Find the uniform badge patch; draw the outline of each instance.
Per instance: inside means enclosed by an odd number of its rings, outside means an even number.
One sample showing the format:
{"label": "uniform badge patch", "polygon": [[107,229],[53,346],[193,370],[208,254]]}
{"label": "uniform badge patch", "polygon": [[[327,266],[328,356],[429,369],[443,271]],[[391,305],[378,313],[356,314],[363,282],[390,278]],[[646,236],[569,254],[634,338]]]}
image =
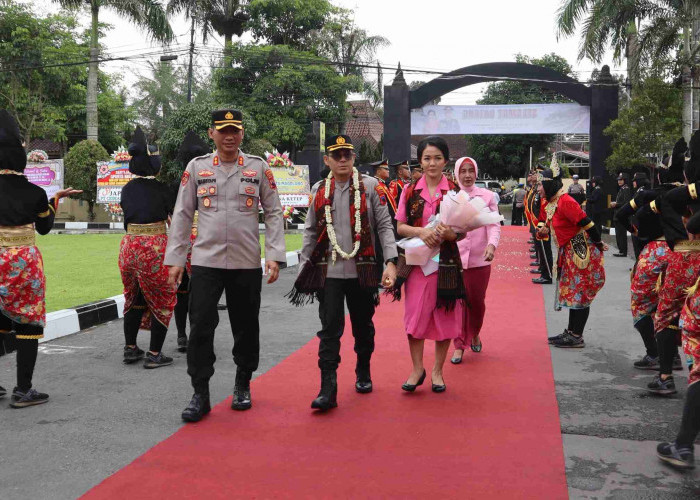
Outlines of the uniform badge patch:
{"label": "uniform badge patch", "polygon": [[245,187],[245,193],[251,195],[255,194],[255,188],[251,186],[247,186],[249,187]]}
{"label": "uniform badge patch", "polygon": [[207,188],[205,187],[199,187],[197,191],[197,195],[201,196],[206,194],[207,192]]}
{"label": "uniform badge patch", "polygon": [[255,170],[244,170],[242,173],[244,177],[252,178],[257,176],[257,171]]}
{"label": "uniform badge patch", "polygon": [[215,195],[216,193],[216,186],[210,186],[208,189],[209,194],[211,195]]}
{"label": "uniform badge patch", "polygon": [[208,170],[205,169],[198,172],[198,176],[203,177],[210,177],[216,174],[212,171]]}
{"label": "uniform badge patch", "polygon": [[249,209],[250,208],[252,207],[254,203],[254,199],[252,197],[248,197],[246,200],[246,205]]}
{"label": "uniform badge patch", "polygon": [[207,208],[211,206],[211,201],[208,197],[204,197],[202,201],[204,206],[205,207]]}
{"label": "uniform badge patch", "polygon": [[181,185],[184,186],[187,184],[190,178],[190,173],[187,171],[186,170],[183,174],[181,181]]}
{"label": "uniform badge patch", "polygon": [[265,174],[268,180],[271,189],[276,190],[276,183],[272,171],[268,169],[268,170],[265,171]]}
{"label": "uniform badge patch", "polygon": [[375,191],[376,191],[379,198],[380,202],[381,205],[385,205],[387,204],[387,200],[385,192],[383,191],[379,185],[375,187]]}

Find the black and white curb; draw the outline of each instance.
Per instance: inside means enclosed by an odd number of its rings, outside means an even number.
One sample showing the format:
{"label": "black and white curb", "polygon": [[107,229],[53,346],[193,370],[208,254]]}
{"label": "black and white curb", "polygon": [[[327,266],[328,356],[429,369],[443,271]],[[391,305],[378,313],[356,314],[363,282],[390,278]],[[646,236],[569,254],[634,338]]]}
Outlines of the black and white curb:
{"label": "black and white curb", "polygon": [[[56,311],[47,314],[46,327],[44,333],[44,338],[39,341],[44,342],[58,339],[107,322],[123,318],[124,296],[119,295],[72,308]],[[283,268],[292,267],[299,264],[299,251],[286,252],[286,263],[281,266]],[[260,262],[264,267],[264,258]]]}

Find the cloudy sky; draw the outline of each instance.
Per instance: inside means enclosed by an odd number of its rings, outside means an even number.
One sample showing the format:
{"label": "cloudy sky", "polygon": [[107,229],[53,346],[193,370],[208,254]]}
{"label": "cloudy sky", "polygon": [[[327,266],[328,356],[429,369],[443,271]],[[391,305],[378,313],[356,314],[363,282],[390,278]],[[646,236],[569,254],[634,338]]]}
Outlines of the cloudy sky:
{"label": "cloudy sky", "polygon": [[[555,30],[555,14],[563,0],[539,0],[535,2],[525,2],[521,0],[493,0],[485,2],[472,0],[357,0],[332,0],[335,4],[354,10],[356,24],[373,34],[380,34],[389,39],[392,44],[378,51],[377,57],[381,64],[393,69],[400,62],[403,68],[427,71],[448,71],[475,64],[489,62],[513,61],[516,52],[536,57],[553,51],[566,58],[574,67],[581,81],[587,80],[596,65],[588,60],[578,61],[578,36],[557,41]],[[149,52],[153,54],[134,62],[116,61],[103,64],[103,69],[123,74],[126,85],[133,83],[136,74],[148,74],[144,65],[146,60],[157,61],[161,48],[148,40],[146,36],[127,22],[105,9],[100,18],[114,27],[103,41],[113,56],[124,56]],[[472,86],[463,88],[443,97],[443,104],[473,104],[480,94],[482,86]],[[188,24],[183,17],[172,21],[177,40],[171,50],[184,49],[189,44]],[[430,74],[406,72],[406,79],[427,81],[436,76]],[[214,50],[222,49],[222,40],[214,38],[207,46]],[[614,72],[623,72],[623,67],[617,67],[609,55],[603,63],[610,65]],[[58,10],[46,0],[34,4],[44,4],[45,12]],[[197,63],[203,67],[207,66],[207,56],[200,56]],[[384,76],[385,84],[392,82],[393,74],[387,72]],[[176,64],[186,64],[186,56],[181,55]],[[79,18],[87,25],[88,17],[83,14]]]}

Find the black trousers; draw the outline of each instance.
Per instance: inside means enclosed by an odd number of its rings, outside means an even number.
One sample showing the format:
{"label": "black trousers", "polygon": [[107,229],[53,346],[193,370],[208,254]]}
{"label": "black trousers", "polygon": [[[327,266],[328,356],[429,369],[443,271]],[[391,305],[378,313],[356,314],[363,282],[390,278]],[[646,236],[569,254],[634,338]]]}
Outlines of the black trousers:
{"label": "black trousers", "polygon": [[375,328],[372,320],[376,307],[371,293],[361,288],[357,279],[342,279],[326,278],[323,291],[318,294],[319,304],[319,315],[322,327],[317,334],[320,340],[319,347],[319,359],[318,364],[321,370],[336,370],[341,360],[340,353],[340,342],[345,326],[345,301],[347,303],[352,329],[352,333],[355,341],[354,348],[357,355],[357,365],[368,369],[374,347]]}
{"label": "black trousers", "polygon": [[33,376],[38,353],[38,339],[34,338],[21,338],[24,336],[36,336],[43,335],[43,328],[38,326],[19,324],[0,314],[0,355],[2,355],[17,350],[16,367],[16,374],[17,386],[22,392],[31,389]]}
{"label": "black trousers", "polygon": [[552,274],[551,274],[553,263],[553,258],[551,244],[551,239],[546,240],[536,240],[535,247],[540,265],[539,269],[541,274],[541,277],[547,279],[552,279]]}
{"label": "black trousers", "polygon": [[262,268],[231,270],[198,266],[192,266],[192,274],[190,278],[190,300],[189,304],[190,336],[187,353],[188,372],[195,392],[208,394],[208,383],[214,372],[214,365],[216,358],[214,351],[214,333],[219,321],[217,304],[222,292],[225,292],[234,343],[233,358],[238,368],[250,377],[259,365],[259,312],[261,300],[262,276]]}
{"label": "black trousers", "polygon": [[186,270],[184,271],[181,283],[177,291],[177,302],[174,311],[174,316],[178,334],[178,338],[183,337],[187,337],[186,333],[187,317],[189,309],[189,286],[190,280],[189,275]]}
{"label": "black trousers", "polygon": [[617,222],[615,224],[616,241],[618,250],[621,254],[627,255],[628,251],[627,231],[625,226]]}
{"label": "black trousers", "polygon": [[524,207],[519,207],[513,206],[512,210],[512,214],[511,225],[518,226],[524,225],[523,224]]}
{"label": "black trousers", "polygon": [[604,218],[604,213],[600,212],[602,213],[595,214],[591,216],[590,217],[598,231],[602,236],[602,226]]}

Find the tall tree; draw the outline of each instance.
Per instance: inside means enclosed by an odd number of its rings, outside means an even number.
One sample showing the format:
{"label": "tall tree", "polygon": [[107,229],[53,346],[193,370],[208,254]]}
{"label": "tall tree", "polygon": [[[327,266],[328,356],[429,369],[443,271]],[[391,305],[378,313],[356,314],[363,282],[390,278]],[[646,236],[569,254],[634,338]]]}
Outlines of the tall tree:
{"label": "tall tree", "polygon": [[87,135],[88,139],[98,140],[98,75],[100,50],[99,39],[99,15],[102,8],[113,10],[121,16],[143,29],[155,40],[165,42],[172,40],[173,34],[164,9],[159,0],[52,0],[62,7],[74,10],[85,9],[89,10],[91,16],[89,65],[86,101],[87,125]]}
{"label": "tall tree", "polygon": [[328,0],[250,0],[248,7],[250,21],[246,24],[256,41],[262,40],[274,45],[286,45],[298,50],[309,50],[313,48],[315,32],[323,28],[326,23],[331,20],[331,16],[339,10]]}
{"label": "tall tree", "polygon": [[653,165],[662,158],[664,153],[670,151],[681,134],[681,125],[678,120],[682,104],[682,97],[679,89],[657,78],[648,78],[642,84],[631,100],[629,105],[620,112],[619,117],[606,128],[605,133],[612,138],[612,153],[605,163],[608,170],[613,171],[645,165]]}
{"label": "tall tree", "polygon": [[344,121],[346,111],[345,106],[347,93],[361,91],[361,81],[355,76],[343,77],[326,60],[308,52],[297,51],[285,45],[246,45],[238,43],[233,45],[231,52],[233,66],[217,70],[214,74],[215,98],[217,102],[227,102],[245,109],[255,116],[258,123],[260,137],[268,140],[281,150],[293,150],[302,145],[305,137],[305,128],[310,118],[325,121],[332,130],[337,130],[339,124]]}
{"label": "tall tree", "polygon": [[655,1],[623,0],[564,0],[556,16],[557,37],[571,37],[581,28],[581,33],[578,60],[586,58],[600,64],[608,48],[612,48],[615,61],[620,62],[626,57],[628,77],[633,88],[639,81],[639,73],[634,63],[639,53],[638,33],[641,22],[649,16]]}
{"label": "tall tree", "polygon": [[79,39],[76,21],[67,15],[37,16],[28,5],[9,2],[0,4],[0,102],[0,108],[8,109],[17,119],[20,129],[27,144],[36,136],[60,142],[66,140],[66,109],[74,100],[75,93],[80,91],[86,75],[85,68],[80,66],[56,66],[50,63],[61,61],[81,60],[87,53],[87,48]]}
{"label": "tall tree", "polygon": [[183,92],[186,76],[181,68],[174,68],[169,62],[149,62],[149,76],[140,76],[134,86],[138,94],[134,104],[140,117],[144,118],[151,136],[150,140],[155,141],[160,137],[164,129],[164,125],[169,114],[183,104],[186,98]]}

